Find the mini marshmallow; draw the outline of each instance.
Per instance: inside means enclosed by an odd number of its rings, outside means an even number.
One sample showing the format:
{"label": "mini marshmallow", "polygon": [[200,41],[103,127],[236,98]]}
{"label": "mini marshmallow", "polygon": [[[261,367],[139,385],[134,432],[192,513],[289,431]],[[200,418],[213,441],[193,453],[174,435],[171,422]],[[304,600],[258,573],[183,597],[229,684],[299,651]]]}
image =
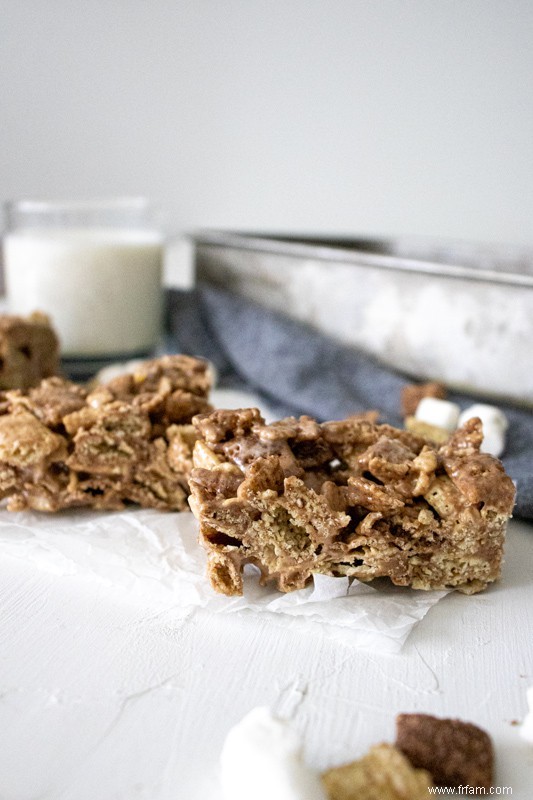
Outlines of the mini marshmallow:
{"label": "mini marshmallow", "polygon": [[101,384],[107,383],[115,379],[124,375],[133,373],[144,363],[142,359],[137,359],[124,362],[117,362],[101,369],[96,376],[96,383]]}
{"label": "mini marshmallow", "polygon": [[529,711],[521,725],[520,732],[521,737],[529,743],[533,745],[533,686],[528,688],[526,696],[527,696]]}
{"label": "mini marshmallow", "polygon": [[481,421],[483,426],[483,439],[481,447],[481,452],[488,453],[496,457],[500,456],[503,452],[505,448],[505,434],[509,424],[506,416],[500,409],[494,406],[486,404],[474,404],[463,411],[460,415],[458,423],[459,426],[463,425],[466,421],[474,417],[478,417]]}
{"label": "mini marshmallow", "polygon": [[[215,365],[211,361],[207,361],[207,376],[209,377],[211,386],[212,389],[216,387],[218,382],[218,371]],[[201,355],[199,358],[203,358]]]}
{"label": "mini marshmallow", "polygon": [[495,457],[499,457],[504,452],[506,442],[505,437],[505,433],[497,428],[494,428],[483,423],[483,439],[479,452],[491,454]]}
{"label": "mini marshmallow", "polygon": [[430,397],[423,397],[418,405],[415,414],[415,418],[429,424],[446,430],[452,432],[457,427],[460,411],[459,406],[449,401]]}
{"label": "mini marshmallow", "polygon": [[466,421],[474,417],[479,417],[484,425],[490,425],[500,429],[505,433],[509,424],[506,416],[498,407],[486,404],[474,404],[461,412],[458,422],[458,427],[462,426]]}
{"label": "mini marshmallow", "polygon": [[221,778],[224,797],[231,800],[273,800],[327,800],[319,775],[304,763],[302,757],[302,744],[299,736],[285,721],[275,718],[268,708],[260,707],[254,709],[229,731],[221,753]]}

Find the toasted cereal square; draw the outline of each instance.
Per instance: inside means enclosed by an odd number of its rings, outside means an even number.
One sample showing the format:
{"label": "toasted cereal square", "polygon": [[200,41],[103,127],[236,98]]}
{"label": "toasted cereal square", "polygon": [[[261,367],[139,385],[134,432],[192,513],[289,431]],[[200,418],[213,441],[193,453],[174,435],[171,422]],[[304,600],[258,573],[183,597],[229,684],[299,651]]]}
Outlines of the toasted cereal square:
{"label": "toasted cereal square", "polygon": [[35,312],[28,317],[12,315],[0,315],[0,390],[18,389],[25,390],[36,385],[44,378],[56,375],[59,370],[59,342],[47,316],[39,312]]}
{"label": "toasted cereal square", "polygon": [[429,790],[434,784],[428,771],[414,768],[398,749],[388,744],[373,746],[362,759],[327,771],[321,776],[329,800],[427,800],[431,795]]}

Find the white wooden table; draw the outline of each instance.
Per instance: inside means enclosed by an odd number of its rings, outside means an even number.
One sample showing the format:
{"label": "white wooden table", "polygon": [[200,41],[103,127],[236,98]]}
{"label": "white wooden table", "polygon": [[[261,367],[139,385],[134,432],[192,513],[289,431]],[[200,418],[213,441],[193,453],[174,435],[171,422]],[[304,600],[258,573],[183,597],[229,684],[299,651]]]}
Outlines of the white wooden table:
{"label": "white wooden table", "polygon": [[421,711],[473,721],[492,734],[497,754],[497,784],[512,787],[514,800],[533,797],[533,748],[520,739],[517,724],[526,713],[525,689],[533,683],[533,526],[513,520],[509,529],[505,567],[502,582],[483,593],[469,598],[454,592],[439,602],[413,631],[400,655],[383,655],[354,649],[349,642],[333,642],[318,631],[285,633],[268,618],[249,612],[213,616],[200,609],[179,625],[128,596],[127,592],[87,576],[55,575],[5,554],[0,557],[0,800],[219,800],[218,757],[227,730],[255,705],[267,705],[289,718],[304,735],[306,758],[320,769],[354,758],[376,743],[394,739],[394,716],[399,712]]}

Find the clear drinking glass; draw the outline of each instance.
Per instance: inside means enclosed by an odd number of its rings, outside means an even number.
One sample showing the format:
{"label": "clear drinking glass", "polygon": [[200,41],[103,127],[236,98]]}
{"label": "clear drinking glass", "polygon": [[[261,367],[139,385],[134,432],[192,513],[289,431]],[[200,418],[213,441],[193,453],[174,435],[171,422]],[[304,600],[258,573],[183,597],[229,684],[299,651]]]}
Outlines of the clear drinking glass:
{"label": "clear drinking glass", "polygon": [[18,201],[8,203],[6,209],[7,232],[4,238],[4,274],[9,312],[23,315],[39,310],[48,314],[60,338],[61,350],[67,365],[81,363],[84,371],[89,372],[110,361],[147,356],[158,343],[161,328],[163,235],[156,221],[156,208],[145,198],[118,198],[114,199],[64,202]]}

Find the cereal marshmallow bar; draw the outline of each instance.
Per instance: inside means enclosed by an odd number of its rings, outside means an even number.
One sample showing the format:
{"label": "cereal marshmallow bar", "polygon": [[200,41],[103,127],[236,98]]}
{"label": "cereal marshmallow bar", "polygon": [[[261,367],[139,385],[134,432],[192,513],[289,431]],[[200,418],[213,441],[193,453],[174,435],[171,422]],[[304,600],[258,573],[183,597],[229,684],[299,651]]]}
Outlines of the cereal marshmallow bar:
{"label": "cereal marshmallow bar", "polygon": [[480,452],[482,433],[480,420],[471,420],[440,447],[413,433],[375,422],[371,415],[354,416],[345,420],[320,424],[308,416],[266,424],[256,408],[200,414],[193,421],[198,436],[193,455],[194,468],[190,477],[190,505],[200,524],[200,539],[208,554],[208,572],[214,589],[229,596],[243,593],[243,566],[249,562],[260,569],[263,582],[272,582],[284,593],[304,587],[314,573],[336,576],[352,576],[366,582],[384,576],[397,585],[425,589],[457,588],[466,593],[477,593],[499,577],[506,524],[514,506],[515,488],[498,459]]}

